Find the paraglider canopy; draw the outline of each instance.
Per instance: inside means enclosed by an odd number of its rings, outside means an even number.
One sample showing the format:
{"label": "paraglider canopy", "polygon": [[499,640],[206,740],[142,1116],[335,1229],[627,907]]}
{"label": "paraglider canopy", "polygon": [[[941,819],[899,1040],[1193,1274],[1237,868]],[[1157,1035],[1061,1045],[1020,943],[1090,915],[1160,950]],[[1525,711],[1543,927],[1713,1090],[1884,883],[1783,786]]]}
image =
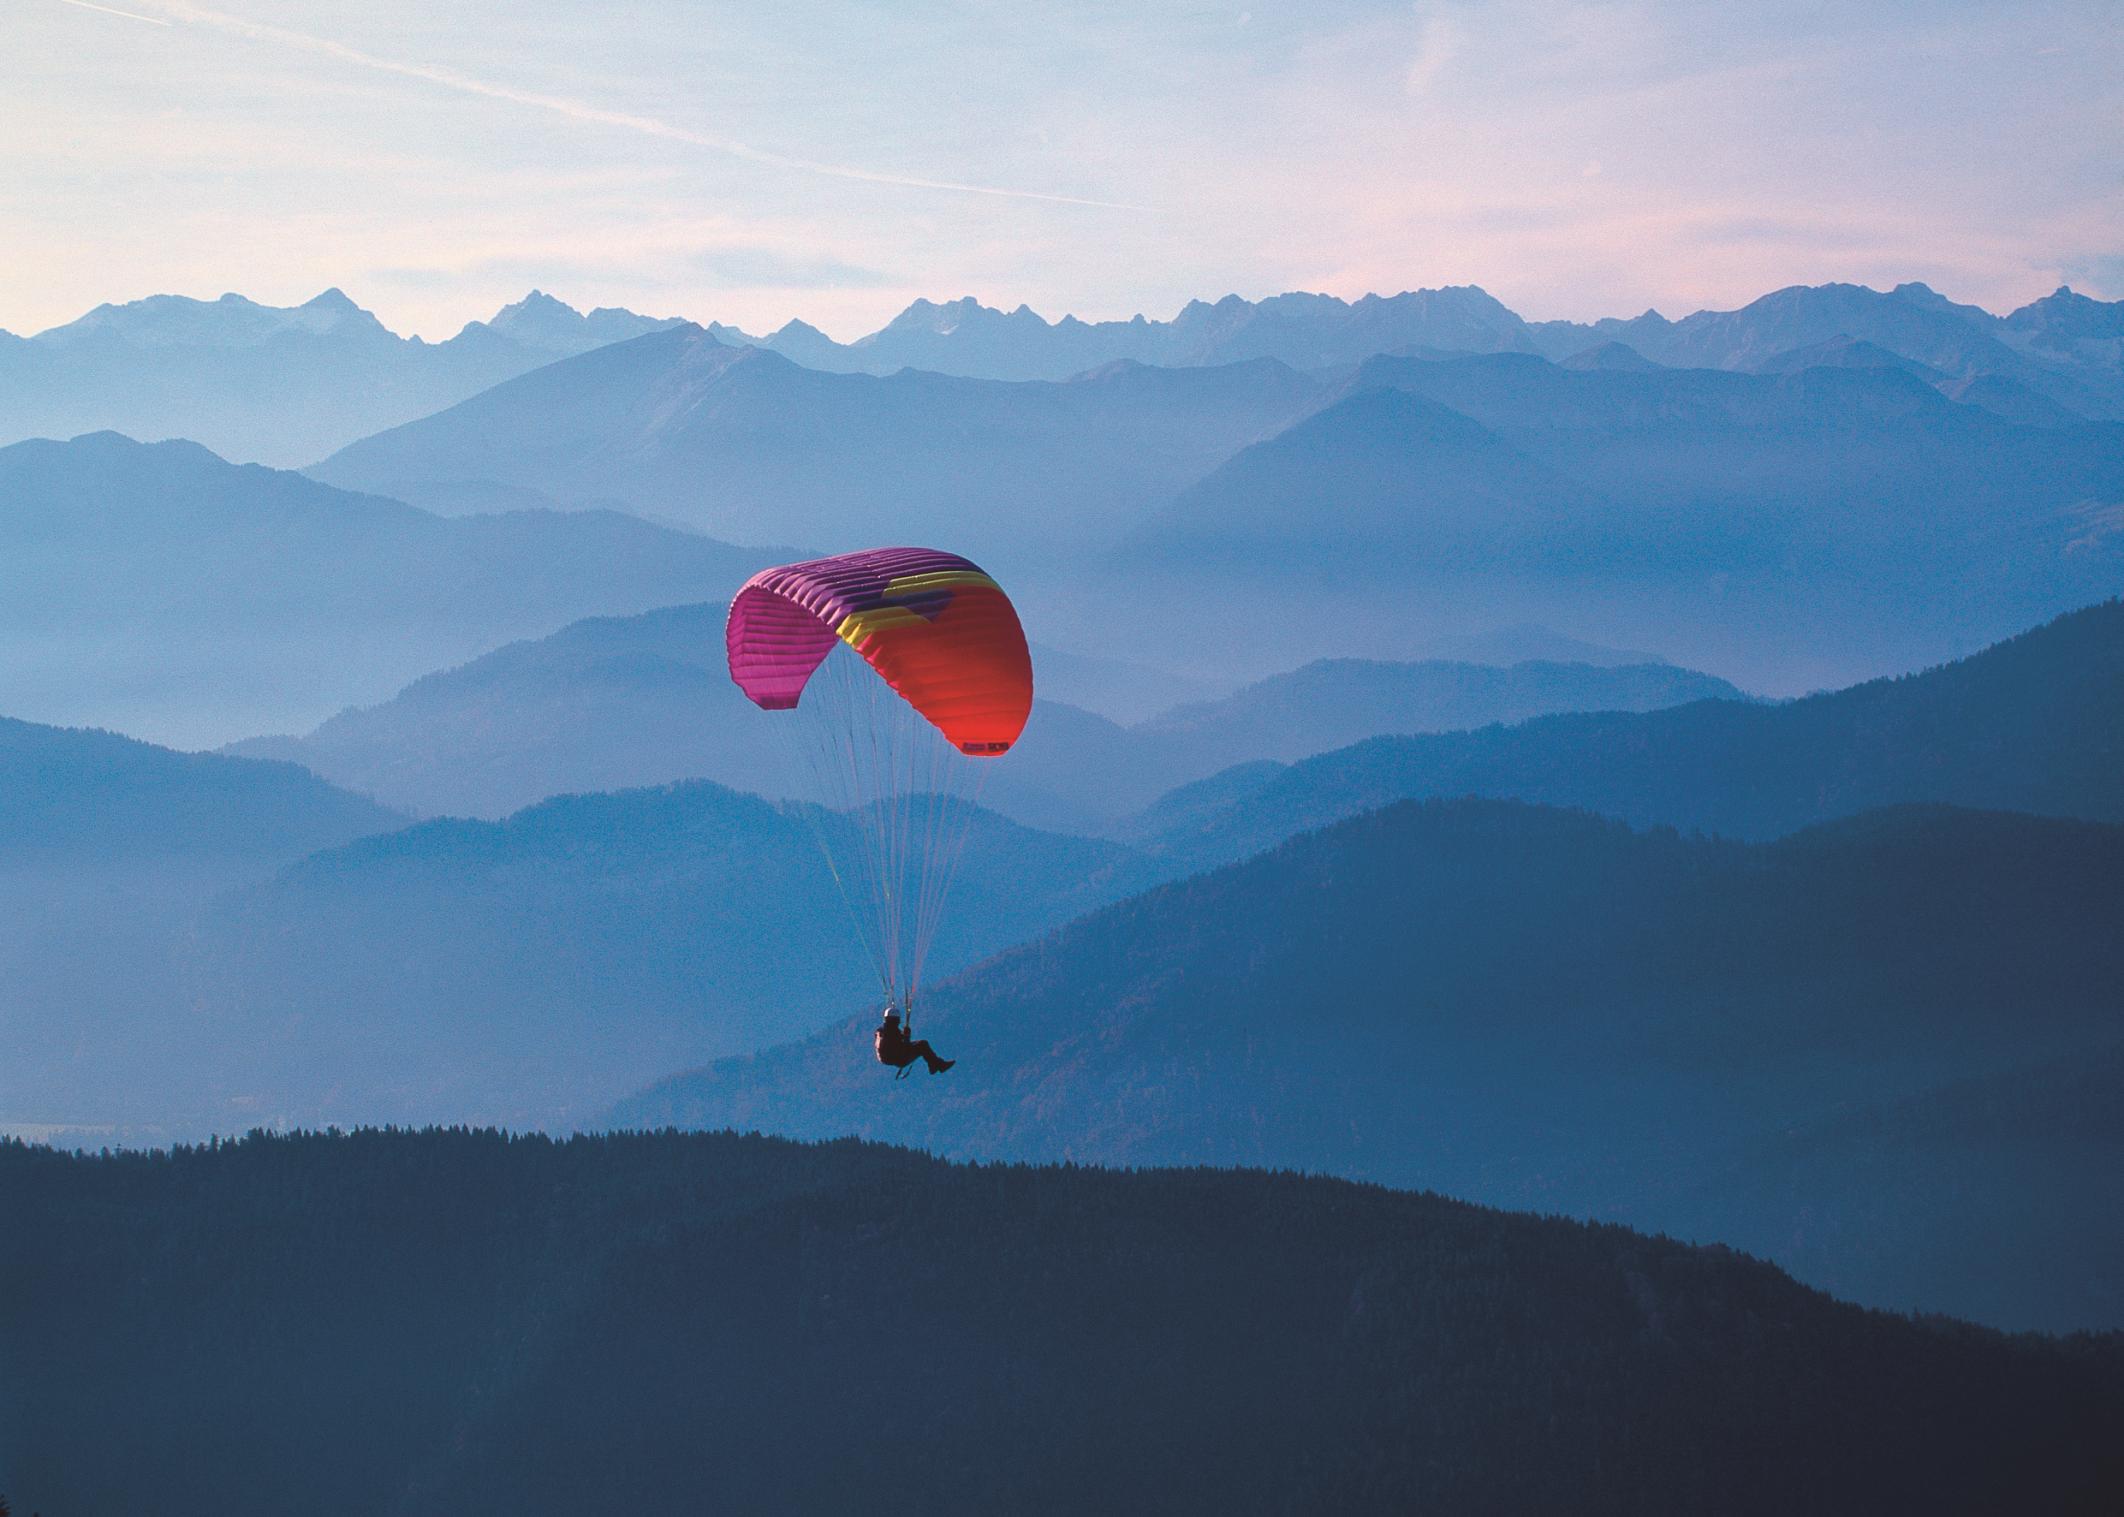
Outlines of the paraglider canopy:
{"label": "paraglider canopy", "polygon": [[769,568],[749,579],[732,600],[726,630],[730,674],[747,698],[768,713],[787,744],[792,781],[809,774],[813,804],[797,808],[813,828],[889,1000],[911,1019],[922,968],[978,811],[977,795],[994,759],[1012,749],[1026,726],[1034,697],[1030,653],[1016,610],[994,579],[964,557],[933,549],[892,546]]}
{"label": "paraglider canopy", "polygon": [[963,754],[1000,756],[1017,740],[1031,711],[1033,670],[1017,612],[995,581],[964,557],[928,548],[880,548],[781,566],[757,573],[732,601],[726,632],[731,677],[755,704],[770,711],[795,708],[810,677],[839,641],[848,644],[903,698]]}

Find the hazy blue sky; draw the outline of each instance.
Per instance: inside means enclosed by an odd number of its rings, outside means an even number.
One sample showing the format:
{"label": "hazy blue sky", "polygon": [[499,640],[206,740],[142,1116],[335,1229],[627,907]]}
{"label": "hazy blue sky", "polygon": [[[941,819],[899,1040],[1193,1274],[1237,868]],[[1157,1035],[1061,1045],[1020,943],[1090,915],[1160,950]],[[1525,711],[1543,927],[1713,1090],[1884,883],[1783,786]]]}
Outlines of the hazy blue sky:
{"label": "hazy blue sky", "polygon": [[1188,297],[1315,288],[1345,295],[1474,281],[1533,317],[1733,305],[1784,283],[1918,279],[2001,310],[2066,282],[2124,297],[2124,4],[1590,3],[1027,4],[1020,0],[754,3],[417,0],[0,0],[0,327],[30,332],[107,301],[162,291],[295,302],[336,283],[397,328],[440,337],[536,284],[566,298],[767,328],[797,314],[844,338],[872,328],[917,293],[1096,316],[1168,315]]}

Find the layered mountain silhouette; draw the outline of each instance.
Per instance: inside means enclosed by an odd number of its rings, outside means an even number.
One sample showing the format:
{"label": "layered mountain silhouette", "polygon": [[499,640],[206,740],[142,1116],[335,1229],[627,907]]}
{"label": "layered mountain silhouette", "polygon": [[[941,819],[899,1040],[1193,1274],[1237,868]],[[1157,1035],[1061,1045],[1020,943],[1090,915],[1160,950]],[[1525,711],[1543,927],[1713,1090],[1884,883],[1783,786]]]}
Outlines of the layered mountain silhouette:
{"label": "layered mountain silhouette", "polygon": [[1010,384],[909,371],[883,377],[813,371],[760,348],[732,346],[687,325],[554,363],[438,414],[356,443],[314,467],[315,478],[447,510],[500,489],[536,493],[561,505],[612,504],[737,541],[847,543],[948,540],[978,555],[1035,556],[1043,545],[1114,541],[1140,513],[1198,478],[1245,444],[1272,433],[1317,405],[1321,384],[1271,360],[1185,371],[1115,364],[1066,382]]}
{"label": "layered mountain silhouette", "polygon": [[401,825],[404,817],[324,782],[296,765],[179,752],[101,731],[64,729],[0,717],[0,856],[18,865],[60,860],[111,863],[138,860],[192,859],[273,864]]}
{"label": "layered mountain silhouette", "polygon": [[[1254,677],[1323,656],[1409,657],[1436,640],[1501,620],[1562,623],[1785,694],[1933,661],[2114,590],[2124,569],[2111,509],[2124,494],[2124,430],[2084,420],[2019,376],[1942,368],[1841,328],[1795,346],[1724,353],[1767,372],[1552,363],[1533,352],[1369,359],[1305,375],[1272,358],[1177,370],[1121,361],[1060,381],[1007,383],[926,373],[828,374],[687,326],[616,344],[523,376],[434,416],[361,441],[315,467],[316,478],[450,511],[512,503],[609,504],[739,541],[952,542],[1006,577],[1058,642],[1106,657],[1150,656],[1181,672]],[[1968,322],[1895,298],[1910,320]]]}
{"label": "layered mountain silhouette", "polygon": [[1647,711],[1705,700],[1746,700],[1745,694],[1725,680],[1663,663],[1591,664],[1532,660],[1500,666],[1449,660],[1402,662],[1347,659],[1317,662],[1245,687],[1221,700],[1179,706],[1131,729],[1140,737],[1185,751],[1192,769],[1264,758],[1287,761],[1382,733],[1414,733],[1479,728],[1564,710]]}
{"label": "layered mountain silhouette", "polygon": [[2083,361],[2114,366],[2124,362],[2124,302],[2102,302],[2077,293],[2062,285],[2057,291],[2004,317],[2002,325],[2032,349],[2074,357]]}
{"label": "layered mountain silhouette", "polygon": [[[546,1140],[439,1131],[252,1139],[168,1155],[74,1155],[0,1146],[0,1202],[26,1246],[0,1251],[0,1425],[14,1430],[3,1468],[19,1511],[210,1510],[229,1516],[578,1510],[790,1512],[1424,1510],[1817,1512],[2104,1511],[2120,1476],[2111,1430],[2124,1409],[2124,1369],[2109,1341],[2062,1343],[1856,1310],[1735,1253],[1318,1179],[1240,1173],[961,1168],[871,1145],[802,1146],[728,1135]],[[116,1458],[98,1428],[137,1428]]]}
{"label": "layered mountain silhouette", "polygon": [[[230,752],[294,760],[339,783],[421,813],[498,817],[552,795],[707,778],[744,790],[784,797],[807,778],[789,770],[787,749],[772,728],[786,719],[751,707],[729,680],[724,661],[722,604],[706,604],[586,621],[417,681],[382,705],[343,712],[303,738],[258,738],[233,745]],[[1661,664],[1609,667],[1543,662],[1500,668],[1445,661],[1406,663],[1347,660],[1314,664],[1211,701],[1189,703],[1132,726],[1043,699],[1016,750],[983,778],[983,802],[1026,823],[1087,830],[1103,829],[1172,788],[1246,759],[1297,759],[1376,734],[1451,730],[1563,710],[1642,710],[1706,698],[1742,698],[1722,680]],[[1052,660],[1083,681],[1084,670],[1042,648],[1035,653],[1036,681],[1045,690]]]}
{"label": "layered mountain silhouette", "polygon": [[[103,732],[68,730],[0,718],[0,1081],[0,1121],[89,1125],[166,1114],[187,1100],[174,1077],[200,1057],[187,1016],[177,964],[201,905],[219,892],[257,881],[309,853],[404,825],[404,818],[327,784],[294,765],[176,752]],[[152,1100],[127,1101],[145,1088],[157,1091]]]}
{"label": "layered mountain silhouette", "polygon": [[[214,908],[197,932],[190,1000],[200,1110],[226,1131],[231,1116],[256,1107],[292,1122],[492,1120],[523,1127],[578,1122],[674,1065],[781,1041],[879,1001],[879,988],[809,823],[756,797],[699,784],[552,800],[497,823],[441,820],[318,854]],[[979,813],[926,971],[939,977],[1129,891],[1151,877],[1125,847],[1028,830]],[[845,817],[821,821],[843,862],[857,855]]]}
{"label": "layered mountain silhouette", "polygon": [[800,321],[762,338],[715,326],[725,340],[767,347],[809,367],[885,374],[905,366],[994,379],[1061,379],[1119,359],[1171,366],[1202,366],[1266,357],[1309,370],[1348,366],[1378,354],[1537,352],[1575,368],[1641,369],[1658,366],[1749,370],[1821,344],[1863,341],[1950,380],[1986,374],[2016,381],[2083,416],[2124,417],[2124,303],[2095,301],[2065,288],[2004,317],[1946,299],[1918,282],[1883,292],[1848,284],[1788,287],[1729,312],[1703,311],[1673,322],[1652,311],[1628,320],[1526,322],[1475,285],[1342,299],[1309,293],[1190,302],[1172,321],[1049,321],[1023,306],[1007,313],[968,297],[940,303],[919,299],[880,331],[848,344],[835,343]]}
{"label": "layered mountain silhouette", "polygon": [[[1847,284],[1789,288],[1730,312],[1701,312],[1673,323],[1653,312],[1628,320],[1528,323],[1475,286],[1343,299],[1308,293],[1191,302],[1171,320],[1049,321],[1022,306],[1008,313],[970,299],[915,302],[879,331],[844,345],[799,320],[761,337],[712,321],[706,329],[730,345],[761,347],[811,369],[887,376],[907,367],[988,380],[1061,380],[1117,361],[1201,368],[1266,358],[1304,369],[1335,369],[1386,353],[1539,352],[1575,367],[1636,368],[1646,365],[1750,369],[1822,343],[1859,340],[1937,372],[1941,386],[1983,379],[2009,386],[2007,403],[2025,410],[2045,400],[2071,417],[2124,417],[2124,351],[2118,303],[2096,301],[2065,289],[2003,317],[1949,301],[1917,283],[1885,293]],[[295,308],[266,307],[232,294],[211,302],[166,295],[99,308],[76,321],[24,339],[0,333],[0,442],[111,429],[150,439],[190,437],[231,458],[288,466],[316,460],[355,439],[441,409],[534,367],[675,323],[608,307],[582,314],[539,291],[439,343],[397,337],[337,289]],[[1987,387],[1971,403],[1994,405]]]}
{"label": "layered mountain silhouette", "polygon": [[1252,767],[1209,794],[1169,798],[1162,848],[1196,866],[1244,857],[1292,834],[1404,798],[1485,795],[1582,808],[1635,821],[1760,840],[1873,807],[1920,801],[2124,822],[2124,604],[2113,600],[2066,616],[1956,663],[1777,705],[1704,702],[1646,714],[1562,715],[1472,732],[1370,740],[1278,771]]}
{"label": "layered mountain silhouette", "polygon": [[884,328],[848,345],[834,344],[799,322],[757,342],[811,367],[885,373],[908,367],[1003,380],[1063,379],[1115,360],[1172,367],[1200,367],[1267,357],[1308,370],[1352,363],[1375,353],[1421,348],[1455,351],[1532,350],[1523,321],[1484,291],[1470,286],[1369,296],[1354,302],[1319,294],[1291,293],[1252,302],[1231,294],[1215,302],[1191,301],[1172,321],[1130,320],[1086,323],[1068,315],[1053,324],[1022,305],[1007,314],[967,297],[941,303],[918,299]]}
{"label": "layered mountain silhouette", "polygon": [[8,592],[0,608],[0,709],[50,722],[95,724],[186,744],[217,743],[256,732],[305,728],[352,701],[381,700],[418,675],[597,612],[628,612],[724,592],[775,555],[738,549],[615,513],[522,512],[450,520],[389,500],[332,489],[293,473],[229,464],[193,443],[139,444],[107,432],[64,443],[30,442],[0,450],[0,559],[7,563]]}
{"label": "layered mountain silhouette", "polygon": [[1791,286],[1730,312],[1703,311],[1673,322],[1650,310],[1635,319],[1540,323],[1530,328],[1535,349],[1557,357],[1586,348],[1590,339],[1620,342],[1648,359],[1680,368],[1758,369],[1784,355],[1831,342],[1859,340],[1954,379],[1986,374],[2015,379],[2084,416],[2124,417],[2124,378],[2113,349],[2060,337],[2059,332],[2100,332],[2114,326],[2123,303],[2096,302],[2064,290],[2004,317],[1948,299],[1914,281],[1886,293],[1855,285]]}
{"label": "layered mountain silhouette", "polygon": [[314,460],[353,439],[435,410],[555,359],[669,324],[608,307],[584,315],[538,291],[439,344],[398,337],[335,288],[298,307],[267,307],[230,293],[212,302],[167,295],[98,308],[75,321],[22,340],[0,337],[0,443],[112,429],[150,440],[190,438],[231,459],[290,467]]}
{"label": "layered mountain silhouette", "polygon": [[[1955,1081],[2114,1047],[2123,1028],[2124,939],[2111,929],[2124,899],[2124,828],[1928,807],[1879,812],[1767,846],[1726,843],[1506,802],[1402,804],[1112,907],[987,965],[933,996],[925,1031],[959,1066],[918,1100],[886,1100],[860,1025],[671,1080],[616,1109],[615,1122],[887,1138],[952,1156],[1130,1164],[1241,1163],[1324,1171],[1521,1207],[1608,1216],[1739,1244],[1859,1291],[1874,1304],[1974,1313],[2012,1326],[2115,1326],[2124,1316],[2114,1245],[2124,1151],[2028,1109],[1989,1139],[1988,1163],[1958,1192],[1899,1200],[1893,1173],[1870,1191],[1880,1208],[1919,1214],[1903,1228],[1868,1231],[1842,1212],[1850,1191],[1728,1194],[1714,1213],[1694,1194],[1752,1146],[1852,1106],[1951,1091]],[[2072,1191],[2079,1206],[2051,1211],[2044,1245],[1997,1256],[1981,1280],[1939,1255],[2027,1209],[2000,1205],[2022,1171]],[[1938,1169],[1942,1151],[1921,1145],[1911,1161]]]}
{"label": "layered mountain silhouette", "polygon": [[2104,504],[2124,496],[2124,432],[2113,425],[2021,425],[1978,406],[1956,403],[1901,368],[1823,365],[1780,374],[1565,369],[1528,354],[1367,361],[1348,382],[1348,398],[1235,456],[1149,521],[1114,572],[1150,564],[1210,609],[1202,640],[1339,635],[1387,648],[1439,622],[1516,610],[1593,627],[1762,687],[1792,691],[1923,663],[2112,592],[2124,575],[2124,555]]}
{"label": "layered mountain silhouette", "polygon": [[1421,552],[1430,572],[1496,567],[1542,542],[1572,543],[1597,532],[1604,502],[1595,494],[1507,444],[1488,428],[1447,406],[1401,389],[1370,386],[1276,436],[1244,450],[1185,493],[1137,541],[1169,563],[1223,563],[1306,578],[1406,574],[1412,557]]}

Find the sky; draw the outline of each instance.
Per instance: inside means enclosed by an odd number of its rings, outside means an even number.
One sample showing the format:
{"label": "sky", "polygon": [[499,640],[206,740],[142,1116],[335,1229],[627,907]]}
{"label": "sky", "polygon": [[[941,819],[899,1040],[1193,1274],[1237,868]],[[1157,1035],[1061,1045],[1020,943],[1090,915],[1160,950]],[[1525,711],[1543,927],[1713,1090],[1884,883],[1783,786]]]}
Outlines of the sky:
{"label": "sky", "polygon": [[536,286],[584,308],[602,303],[765,331],[798,316],[845,340],[876,328],[917,295],[1100,318],[1170,315],[1189,299],[1310,289],[1346,296],[1474,282],[1533,319],[1732,307],[1788,283],[1918,281],[2001,311],[2065,284],[2124,299],[2124,3],[2065,3],[1453,3],[1108,3],[587,0],[0,0],[0,329],[32,333],[101,304],[162,292],[293,304],[336,285],[398,330],[440,339]]}

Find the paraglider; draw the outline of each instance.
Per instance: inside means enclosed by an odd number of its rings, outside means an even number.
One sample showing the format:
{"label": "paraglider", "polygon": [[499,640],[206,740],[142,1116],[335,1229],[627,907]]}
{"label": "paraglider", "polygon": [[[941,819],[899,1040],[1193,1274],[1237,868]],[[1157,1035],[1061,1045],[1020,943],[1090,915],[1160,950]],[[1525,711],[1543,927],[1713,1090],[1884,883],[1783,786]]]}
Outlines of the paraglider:
{"label": "paraglider", "polygon": [[879,1062],[898,1071],[896,1078],[902,1077],[917,1059],[922,1060],[931,1074],[943,1073],[954,1066],[955,1061],[942,1058],[927,1040],[914,1040],[901,1022],[897,1011],[888,1004],[881,1023],[874,1033],[874,1048]]}
{"label": "paraglider", "polygon": [[878,1058],[903,1073],[919,1058],[935,1073],[951,1066],[910,1034],[922,973],[976,815],[978,795],[991,763],[1016,744],[1030,714],[1033,694],[1031,658],[1016,608],[995,580],[966,558],[935,549],[878,548],[770,568],[748,579],[731,603],[725,635],[731,678],[755,705],[775,716],[798,786],[808,781],[811,806],[804,808],[884,989],[888,1015],[875,1036]]}

